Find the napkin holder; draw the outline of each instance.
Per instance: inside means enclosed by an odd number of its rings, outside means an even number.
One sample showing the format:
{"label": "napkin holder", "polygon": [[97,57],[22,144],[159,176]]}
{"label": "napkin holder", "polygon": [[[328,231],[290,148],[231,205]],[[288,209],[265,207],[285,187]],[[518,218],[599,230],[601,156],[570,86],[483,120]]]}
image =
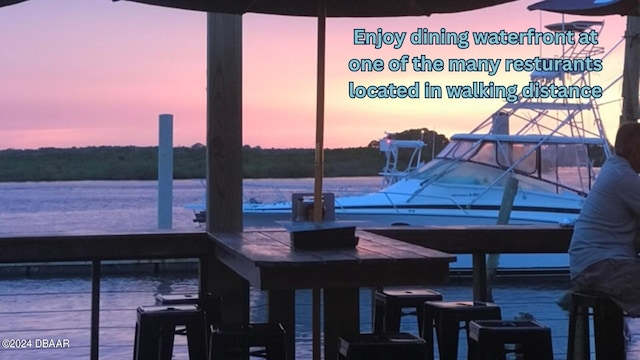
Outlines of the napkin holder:
{"label": "napkin holder", "polygon": [[311,223],[296,223],[291,226],[289,230],[291,243],[293,248],[306,250],[311,249],[321,250],[334,249],[355,248],[358,243],[359,238],[355,234],[356,226],[340,226],[329,222]]}

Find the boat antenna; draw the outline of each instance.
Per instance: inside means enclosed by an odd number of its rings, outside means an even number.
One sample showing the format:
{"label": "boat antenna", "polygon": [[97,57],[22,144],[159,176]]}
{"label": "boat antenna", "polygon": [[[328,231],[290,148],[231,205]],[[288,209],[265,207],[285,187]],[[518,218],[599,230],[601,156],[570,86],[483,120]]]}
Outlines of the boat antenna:
{"label": "boat antenna", "polygon": [[[565,22],[565,15],[563,12],[561,15],[562,28],[562,32],[565,33],[566,33]],[[562,69],[560,70],[562,85],[565,86],[565,76],[564,69]],[[565,49],[565,45],[563,41],[562,46],[562,59],[566,58]]]}
{"label": "boat antenna", "polygon": [[[539,14],[539,31],[542,31],[542,11],[540,11]],[[539,57],[542,58],[542,43],[539,43]]]}
{"label": "boat antenna", "polygon": [[432,155],[431,159],[433,160],[435,157],[435,153],[436,137],[436,133],[435,129],[433,130],[432,131]]}

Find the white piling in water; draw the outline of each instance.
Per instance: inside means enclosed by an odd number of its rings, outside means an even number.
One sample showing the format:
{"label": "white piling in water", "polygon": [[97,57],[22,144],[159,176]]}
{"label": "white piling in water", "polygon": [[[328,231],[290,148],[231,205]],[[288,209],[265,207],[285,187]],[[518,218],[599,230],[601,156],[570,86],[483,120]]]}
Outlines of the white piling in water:
{"label": "white piling in water", "polygon": [[173,158],[173,115],[169,114],[161,114],[159,117],[159,135],[158,158],[158,229],[172,229],[172,204]]}

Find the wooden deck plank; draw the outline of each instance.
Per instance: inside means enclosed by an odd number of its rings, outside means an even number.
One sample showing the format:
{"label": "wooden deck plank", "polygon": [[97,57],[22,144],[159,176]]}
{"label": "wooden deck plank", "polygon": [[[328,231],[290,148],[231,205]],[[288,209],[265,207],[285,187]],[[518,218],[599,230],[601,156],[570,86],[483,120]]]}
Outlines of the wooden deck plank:
{"label": "wooden deck plank", "polygon": [[[370,261],[385,261],[399,257],[403,259],[412,258],[420,259],[424,257],[417,255],[415,251],[399,250],[397,248],[407,245],[421,253],[424,249],[413,245],[395,241],[399,246],[397,247],[390,246],[388,251],[381,251],[378,243],[374,243],[369,240],[373,237],[382,238],[381,236],[370,233],[364,233],[355,249],[343,248],[311,250],[295,249],[290,250],[298,254],[307,254],[321,258],[324,262],[347,261],[352,260],[357,262]],[[290,235],[286,232],[266,232],[261,234],[269,237],[275,241],[285,244],[290,247]]]}
{"label": "wooden deck plank", "polygon": [[315,254],[292,251],[290,247],[286,246],[280,242],[274,240],[270,234],[258,232],[244,232],[240,235],[235,233],[216,234],[216,239],[230,251],[238,256],[243,256],[256,265],[261,266],[268,266],[273,263],[279,263],[286,264],[290,266],[309,265],[318,262],[323,262],[324,260]]}
{"label": "wooden deck plank", "polygon": [[565,227],[552,224],[548,225],[468,225],[405,227],[377,228],[367,228],[366,231],[429,248],[453,254],[496,253],[506,254],[531,253],[566,253],[568,249],[573,230],[571,227]]}
{"label": "wooden deck plank", "polygon": [[368,240],[367,245],[372,247],[376,251],[384,251],[384,254],[392,255],[393,254],[401,254],[405,257],[407,253],[411,254],[418,258],[431,257],[440,257],[449,255],[440,251],[420,246],[416,247],[412,244],[403,241],[399,242],[384,236],[371,232],[359,230],[358,234],[361,238],[365,238]]}
{"label": "wooden deck plank", "polygon": [[322,259],[323,262],[340,261],[360,261],[360,255],[352,249],[329,249],[325,250],[321,249],[314,250],[300,249],[296,249],[291,246],[290,235],[288,232],[271,232],[267,235],[283,243],[287,243],[293,253],[294,252],[300,254],[311,254]]}
{"label": "wooden deck plank", "polygon": [[254,232],[212,234],[218,259],[241,274],[253,284],[263,290],[276,289],[327,288],[340,287],[350,283],[356,283],[362,286],[411,285],[428,283],[436,279],[442,279],[448,276],[449,263],[455,260],[454,256],[440,252],[429,252],[418,246],[391,239],[384,241],[384,237],[368,233],[362,233],[361,241],[355,249],[309,250],[296,250],[291,247],[288,233],[284,231],[252,231]]}

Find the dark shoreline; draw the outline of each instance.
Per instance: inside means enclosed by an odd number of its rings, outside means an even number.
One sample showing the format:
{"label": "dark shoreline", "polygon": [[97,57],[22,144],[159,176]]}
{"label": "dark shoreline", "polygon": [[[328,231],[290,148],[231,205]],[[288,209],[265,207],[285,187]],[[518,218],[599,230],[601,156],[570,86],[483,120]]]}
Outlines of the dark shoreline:
{"label": "dark shoreline", "polygon": [[[157,147],[96,147],[63,149],[49,148],[34,150],[0,150],[0,182],[53,181],[113,180],[157,180]],[[314,157],[314,149],[266,149],[243,147],[243,178],[298,178],[313,177]],[[376,176],[384,164],[384,155],[376,148],[356,148],[325,150],[325,173],[326,177],[349,176]],[[204,178],[206,174],[206,150],[202,147],[174,147],[174,179],[187,179]]]}
{"label": "dark shoreline", "polygon": [[[8,149],[0,150],[0,182],[50,181],[103,180],[157,180],[158,146],[139,147],[135,146],[91,146],[89,147],[57,148],[45,148],[25,150]],[[270,149],[245,145],[242,149],[243,178],[248,179],[277,178],[309,178],[314,176],[315,150],[302,148]],[[331,149],[324,149],[324,177],[376,176],[385,164],[385,156],[379,149],[380,140],[372,140],[367,146]],[[173,147],[173,179],[191,179],[206,178],[206,147],[200,143],[187,147]],[[409,130],[393,135],[393,139],[406,140],[425,139],[425,145],[422,149],[421,160],[426,161],[430,160],[433,153],[437,153],[449,143],[448,139],[425,128]],[[399,165],[408,163],[411,153],[399,153]]]}

